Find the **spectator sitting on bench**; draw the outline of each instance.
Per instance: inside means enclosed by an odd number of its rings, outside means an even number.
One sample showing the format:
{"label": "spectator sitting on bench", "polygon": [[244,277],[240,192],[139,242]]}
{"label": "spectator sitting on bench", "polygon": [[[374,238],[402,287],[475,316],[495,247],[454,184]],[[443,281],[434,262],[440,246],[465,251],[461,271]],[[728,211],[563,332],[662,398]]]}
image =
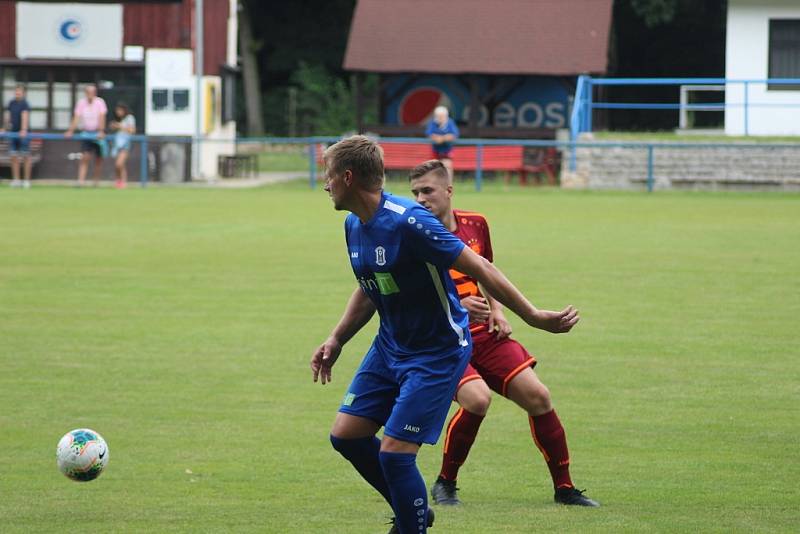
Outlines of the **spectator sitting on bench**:
{"label": "spectator sitting on bench", "polygon": [[[6,131],[1,127],[8,126],[11,132],[17,133],[18,137],[10,138],[9,151],[12,173],[11,187],[19,187],[30,188],[32,162],[30,150],[30,140],[28,136],[30,113],[30,107],[25,97],[25,87],[19,83],[15,88],[15,98],[9,102],[4,115],[3,123],[0,127],[0,134]],[[24,180],[20,181],[20,158],[24,159]]]}
{"label": "spectator sitting on bench", "polygon": [[78,101],[75,107],[72,121],[64,135],[68,139],[72,137],[75,130],[79,125],[85,137],[81,144],[82,157],[79,162],[78,185],[83,187],[88,171],[89,161],[94,153],[95,163],[93,176],[95,187],[99,184],[102,168],[102,162],[107,152],[107,145],[105,141],[105,133],[107,109],[105,101],[97,95],[97,85],[90,84],[85,87],[85,97]]}
{"label": "spectator sitting on bench", "polygon": [[453,177],[453,165],[451,154],[453,147],[452,142],[459,137],[460,133],[458,128],[453,120],[449,118],[449,112],[447,108],[443,106],[437,106],[434,110],[432,119],[426,128],[425,135],[431,139],[433,143],[433,158],[441,161],[447,170],[451,178]]}

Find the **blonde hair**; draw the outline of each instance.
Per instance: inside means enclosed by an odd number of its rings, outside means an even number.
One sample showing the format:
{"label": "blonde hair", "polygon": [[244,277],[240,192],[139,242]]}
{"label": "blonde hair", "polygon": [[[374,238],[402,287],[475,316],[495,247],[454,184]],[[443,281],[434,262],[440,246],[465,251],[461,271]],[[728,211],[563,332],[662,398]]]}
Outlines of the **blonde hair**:
{"label": "blonde hair", "polygon": [[376,142],[363,135],[355,135],[344,139],[327,148],[323,154],[323,160],[333,173],[340,173],[349,169],[360,186],[367,190],[373,191],[382,189],[384,178],[383,150]]}

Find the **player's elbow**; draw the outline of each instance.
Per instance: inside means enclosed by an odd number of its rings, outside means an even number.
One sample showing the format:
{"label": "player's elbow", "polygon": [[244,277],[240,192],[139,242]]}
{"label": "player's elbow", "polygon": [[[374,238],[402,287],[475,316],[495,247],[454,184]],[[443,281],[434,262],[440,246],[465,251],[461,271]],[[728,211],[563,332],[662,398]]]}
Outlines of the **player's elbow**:
{"label": "player's elbow", "polygon": [[474,276],[478,281],[487,285],[490,285],[493,280],[497,278],[499,272],[493,264],[485,258],[480,255],[476,266],[479,276]]}

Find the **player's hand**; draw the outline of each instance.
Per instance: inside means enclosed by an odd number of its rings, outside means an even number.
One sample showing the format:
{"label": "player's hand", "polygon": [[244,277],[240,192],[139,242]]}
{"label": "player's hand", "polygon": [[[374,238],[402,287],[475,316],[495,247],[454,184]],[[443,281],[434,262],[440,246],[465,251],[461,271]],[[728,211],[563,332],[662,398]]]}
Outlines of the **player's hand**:
{"label": "player's hand", "polygon": [[106,135],[104,131],[99,131],[97,134],[97,138],[100,139],[104,139]]}
{"label": "player's hand", "polygon": [[64,137],[68,139],[73,137],[73,132],[72,130],[68,130],[64,132]]}
{"label": "player's hand", "polygon": [[580,319],[578,310],[570,305],[560,312],[545,310],[538,310],[533,322],[530,322],[531,326],[553,333],[564,333],[569,332]]}
{"label": "player's hand", "polygon": [[489,318],[491,309],[486,299],[482,297],[474,296],[467,296],[461,300],[461,304],[467,311],[471,322],[485,323]]}
{"label": "player's hand", "polygon": [[21,138],[23,138],[27,137],[28,133],[27,130],[20,130],[19,134]]}
{"label": "player's hand", "polygon": [[492,310],[488,320],[489,332],[496,332],[496,339],[501,340],[507,338],[512,333],[512,329],[511,325],[500,310]]}
{"label": "player's hand", "polygon": [[331,381],[332,377],[331,369],[341,353],[342,346],[335,338],[329,337],[325,342],[316,349],[312,355],[310,363],[313,375],[313,381],[317,382],[320,378],[323,385]]}

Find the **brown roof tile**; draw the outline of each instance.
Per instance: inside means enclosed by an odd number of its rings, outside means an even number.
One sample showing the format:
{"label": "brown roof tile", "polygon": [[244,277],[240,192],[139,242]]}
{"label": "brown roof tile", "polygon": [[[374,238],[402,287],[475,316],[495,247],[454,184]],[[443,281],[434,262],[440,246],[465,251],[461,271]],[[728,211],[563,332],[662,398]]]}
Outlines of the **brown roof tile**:
{"label": "brown roof tile", "polygon": [[613,0],[358,0],[351,27],[344,63],[344,69],[374,72],[405,72],[566,75],[585,73],[605,73],[607,65],[607,54]]}

